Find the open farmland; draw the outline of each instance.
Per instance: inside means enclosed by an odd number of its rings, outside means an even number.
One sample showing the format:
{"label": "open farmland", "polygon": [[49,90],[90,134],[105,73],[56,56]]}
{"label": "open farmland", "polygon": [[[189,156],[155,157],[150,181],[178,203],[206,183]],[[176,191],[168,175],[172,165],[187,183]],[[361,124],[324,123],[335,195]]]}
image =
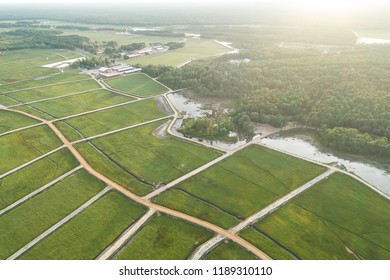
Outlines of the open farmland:
{"label": "open farmland", "polygon": [[[261,147],[251,146],[233,156],[197,175],[187,180],[175,187],[184,191],[188,195],[185,200],[168,200],[163,197],[175,189],[162,194],[162,197],[155,200],[162,203],[162,204],[209,221],[215,223],[219,223],[223,219],[215,220],[210,214],[217,210],[199,211],[200,207],[194,205],[206,204],[202,207],[211,209],[211,205],[223,211],[226,222],[225,226],[231,226],[231,215],[241,220],[246,218],[315,177],[324,172],[325,168],[288,156]],[[187,203],[181,204],[184,201]]]}
{"label": "open farmland", "polygon": [[61,142],[47,126],[39,126],[24,130],[0,137],[1,160],[0,163],[0,175],[18,166],[36,158],[61,146]]}
{"label": "open farmland", "polygon": [[31,125],[39,123],[38,121],[16,113],[7,111],[0,111],[0,134],[11,130]]}
{"label": "open farmland", "polygon": [[307,259],[390,259],[390,240],[389,236],[390,228],[390,207],[387,200],[355,180],[345,175],[336,173],[296,199],[291,203],[255,224],[256,229],[270,236],[280,244],[295,253],[299,258]]}
{"label": "open farmland", "polygon": [[7,106],[16,105],[20,103],[18,102],[14,100],[13,100],[5,95],[0,95],[0,105],[3,106]]}
{"label": "open farmland", "polygon": [[144,97],[151,96],[164,93],[168,91],[168,88],[158,83],[150,78],[144,74],[133,74],[131,75],[104,80],[111,88],[118,89],[125,92],[134,94],[138,96],[142,96]]}
{"label": "open farmland", "polygon": [[[126,96],[115,94],[105,90],[95,90],[76,95],[68,96],[62,98],[44,101],[36,103],[30,104],[29,107],[25,106],[17,107],[17,109],[24,111],[24,109],[32,107],[39,110],[35,112],[43,112],[49,115],[50,117],[45,117],[47,120],[51,117],[59,118],[80,113],[113,105],[126,102],[133,100],[132,98]],[[34,115],[37,113],[33,113]]]}
{"label": "open farmland", "polygon": [[229,241],[222,243],[208,253],[204,258],[204,259],[209,260],[257,260],[258,258],[249,252],[248,252],[242,248],[238,245]]}
{"label": "open farmland", "polygon": [[187,259],[195,248],[213,236],[213,233],[189,223],[164,215],[153,217],[133,238],[120,254],[118,255],[117,259],[128,260],[140,260],[144,259],[149,260],[168,260]]}
{"label": "open farmland", "polygon": [[[104,133],[129,126],[159,118],[166,116],[158,107],[155,99],[148,99],[101,111],[68,119],[61,122],[56,122],[56,124],[68,139],[72,141],[79,140],[81,136],[73,131],[75,129],[81,133],[84,137],[88,137]],[[65,122],[73,128],[73,130],[63,122]]]}
{"label": "open farmland", "polygon": [[0,217],[0,242],[2,245],[0,248],[0,258],[4,259],[26,244],[80,206],[99,192],[105,186],[84,171],[80,171],[68,178],[67,178],[16,208]]}
{"label": "open farmland", "polygon": [[91,142],[103,152],[110,155],[110,157],[125,169],[133,174],[140,179],[152,184],[158,185],[162,183],[167,183],[183,175],[217,157],[219,154],[212,150],[180,140],[171,137],[167,138],[161,139],[153,135],[154,131],[166,121],[157,122],[96,139]]}
{"label": "open farmland", "polygon": [[85,259],[94,259],[119,235],[146,211],[142,208],[121,195],[115,192],[110,192],[101,198],[85,210],[54,233],[24,254],[21,259],[74,259],[78,260]]}
{"label": "open farmland", "polygon": [[74,157],[66,149],[62,149],[57,152],[30,165],[12,174],[7,176],[0,180],[0,210],[20,199],[39,188],[51,182],[65,173],[76,167],[78,163]]}
{"label": "open farmland", "polygon": [[23,90],[6,94],[10,97],[20,102],[29,102],[38,101],[43,99],[50,98],[72,94],[86,91],[90,91],[95,89],[99,89],[100,87],[96,81],[92,79],[77,81],[73,81],[57,85],[36,88],[28,90]]}
{"label": "open farmland", "polygon": [[192,39],[186,41],[185,47],[170,51],[162,53],[145,56],[137,58],[131,60],[132,63],[138,63],[142,65],[154,64],[155,65],[165,65],[177,67],[186,62],[192,60],[194,60],[208,57],[213,56],[230,51],[229,49],[211,40],[196,39]]}

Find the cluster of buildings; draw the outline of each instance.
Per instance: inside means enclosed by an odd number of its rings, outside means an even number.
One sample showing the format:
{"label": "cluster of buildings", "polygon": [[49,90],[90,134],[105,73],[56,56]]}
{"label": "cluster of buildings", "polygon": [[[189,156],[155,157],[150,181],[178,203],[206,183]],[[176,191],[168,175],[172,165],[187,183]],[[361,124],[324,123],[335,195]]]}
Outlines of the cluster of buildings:
{"label": "cluster of buildings", "polygon": [[100,67],[98,71],[99,75],[105,78],[109,78],[118,76],[126,74],[135,73],[142,71],[142,68],[136,68],[132,66],[128,65],[117,65],[119,66],[107,67]]}

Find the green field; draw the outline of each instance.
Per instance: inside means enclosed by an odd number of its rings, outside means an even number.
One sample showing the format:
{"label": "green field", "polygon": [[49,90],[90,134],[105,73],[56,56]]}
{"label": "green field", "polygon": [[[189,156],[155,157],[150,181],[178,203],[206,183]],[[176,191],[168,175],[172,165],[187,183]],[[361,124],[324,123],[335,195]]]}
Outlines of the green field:
{"label": "green field", "polygon": [[110,192],[104,196],[48,237],[21,256],[22,259],[60,259],[64,260],[73,259],[79,260],[84,259],[94,259],[128,227],[144,214],[145,210],[118,193],[114,192]]}
{"label": "green field", "polygon": [[390,259],[390,206],[389,201],[354,179],[344,174],[337,173],[332,175],[326,180],[320,182],[319,184],[274,213],[255,224],[256,228],[265,233],[303,259],[354,259],[358,258],[367,259]]}
{"label": "green field", "polygon": [[172,66],[176,67],[187,61],[191,60],[204,58],[222,53],[229,51],[229,49],[211,40],[191,39],[186,41],[186,47],[162,53],[149,55],[133,59],[129,61],[134,64],[138,63],[142,65],[154,64],[155,65],[165,65]]}
{"label": "green field", "polygon": [[0,110],[0,134],[9,131],[19,128],[39,123],[39,122],[35,120],[25,116],[18,113],[7,111]]}
{"label": "green field", "polygon": [[[59,72],[59,69],[44,68],[39,66],[46,64],[63,61],[65,59],[61,56],[64,52],[59,50],[46,50],[31,49],[27,50],[8,51],[4,54],[0,55],[0,84],[4,84],[9,83],[55,74]],[[66,53],[72,54],[73,53],[67,52]]]}
{"label": "green field", "polygon": [[68,150],[62,148],[61,150],[26,167],[0,180],[0,209],[3,209],[11,204],[50,182],[67,172],[76,167],[78,163]]}
{"label": "green field", "polygon": [[[126,96],[115,94],[105,90],[96,90],[90,92],[52,100],[44,101],[37,103],[31,104],[30,106],[48,114],[53,117],[58,118],[64,117],[88,111],[122,103],[127,102],[132,100],[132,98]],[[29,108],[25,106],[21,107],[16,108],[22,110]],[[46,119],[50,119],[47,116]]]}
{"label": "green field", "polygon": [[63,74],[57,74],[41,78],[33,79],[7,85],[0,86],[0,93],[25,89],[29,88],[38,87],[57,84],[58,83],[63,83],[75,81],[79,80],[90,79],[90,76],[85,75],[73,74],[67,74],[61,73]]}
{"label": "green field", "polygon": [[124,76],[116,78],[106,79],[105,82],[111,87],[129,93],[144,97],[158,95],[167,92],[168,88],[156,82],[144,74],[131,74],[133,75]]}
{"label": "green field", "polygon": [[216,158],[219,154],[213,150],[196,145],[190,144],[184,141],[172,137],[161,139],[151,134],[166,121],[157,122],[96,139],[91,142],[108,155],[125,169],[134,174],[140,179],[153,184],[167,183],[210,161]]}
{"label": "green field", "polygon": [[12,169],[44,154],[49,152],[62,145],[62,144],[55,134],[53,133],[49,127],[45,125],[41,125],[36,127],[20,131],[0,137],[0,149],[1,153],[0,170],[0,175]]}
{"label": "green field", "polygon": [[[97,135],[114,130],[133,125],[158,118],[164,117],[165,115],[158,107],[154,99],[148,99],[110,109],[73,118],[64,121],[82,133],[86,137]],[[68,139],[72,141],[81,139],[80,135],[76,134],[72,129],[60,122],[55,123]]]}
{"label": "green field", "polygon": [[93,79],[88,79],[90,80],[75,81],[62,84],[43,87],[27,90],[23,90],[12,93],[8,93],[7,95],[21,102],[29,102],[36,101],[48,98],[66,95],[100,88],[99,84]]}
{"label": "green field", "polygon": [[126,260],[180,260],[187,259],[196,247],[212,237],[213,233],[187,222],[170,217],[168,216],[160,215],[152,218],[131,240],[125,249],[118,255],[117,259]]}
{"label": "green field", "polygon": [[280,260],[292,260],[297,258],[295,254],[274,241],[271,237],[266,236],[256,228],[251,226],[240,232],[240,236],[247,240],[249,242],[254,245],[260,249],[273,259]]}
{"label": "green field", "polygon": [[133,175],[117,165],[111,160],[107,158],[100,153],[92,147],[90,143],[82,143],[75,146],[79,152],[89,164],[93,168],[97,171],[101,173],[108,178],[134,193],[140,196],[143,196],[149,193],[153,190],[153,186],[142,182],[136,178]]}
{"label": "green field", "polygon": [[[161,194],[157,201],[163,202],[162,205],[171,207],[189,214],[216,224],[224,223],[225,226],[232,226],[231,221],[231,215],[240,219],[244,219],[257,212],[271,203],[324,172],[326,169],[308,162],[261,147],[257,146],[251,146],[241,151],[218,164],[213,166],[201,173],[192,177],[175,187],[183,190],[194,197],[199,199],[183,200],[187,203],[182,204],[182,200],[169,201],[165,197],[170,195],[171,190]],[[210,214],[214,211],[200,211],[200,204],[210,203],[227,213],[213,218]],[[208,206],[202,207],[212,209]]]}
{"label": "green field", "polygon": [[5,95],[0,95],[0,105],[6,106],[10,106],[19,104],[20,103],[13,100]]}
{"label": "green field", "polygon": [[0,217],[0,259],[6,258],[52,226],[98,193],[105,185],[95,179],[85,171],[81,170],[72,176],[67,178],[60,182],[16,208]]}
{"label": "green field", "polygon": [[221,243],[215,248],[205,255],[203,259],[208,260],[259,260],[256,256],[249,252],[244,249],[238,245],[228,240],[225,240]]}

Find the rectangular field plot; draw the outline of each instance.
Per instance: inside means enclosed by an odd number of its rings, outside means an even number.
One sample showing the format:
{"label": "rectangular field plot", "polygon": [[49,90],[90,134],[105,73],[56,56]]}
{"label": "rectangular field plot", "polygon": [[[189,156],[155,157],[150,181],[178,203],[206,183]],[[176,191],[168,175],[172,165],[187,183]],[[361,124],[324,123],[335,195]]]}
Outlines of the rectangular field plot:
{"label": "rectangular field plot", "polygon": [[54,85],[54,84],[70,82],[80,80],[86,80],[90,79],[90,76],[77,74],[56,74],[48,76],[45,77],[28,80],[16,83],[0,86],[0,93],[6,92],[10,92],[37,87],[41,87],[49,85]]}
{"label": "rectangular field plot", "polygon": [[155,216],[133,237],[125,248],[117,257],[117,259],[126,260],[180,260],[187,259],[196,247],[212,237],[214,233],[182,220],[163,215]]}
{"label": "rectangular field plot", "polygon": [[344,174],[336,173],[319,183],[314,187],[274,213],[255,224],[256,228],[296,254],[300,259],[390,259],[390,202],[386,199],[356,180]]}
{"label": "rectangular field plot", "polygon": [[105,82],[114,89],[118,89],[130,93],[140,96],[151,96],[164,93],[168,91],[168,88],[156,82],[147,76],[143,74],[132,74],[132,75],[115,78],[110,79],[106,79]]}
{"label": "rectangular field plot", "polygon": [[67,178],[9,212],[6,213],[0,217],[0,260],[8,257],[52,226],[75,210],[91,198],[104,188],[105,185],[95,179],[85,171],[81,170],[72,176]]}
{"label": "rectangular field plot", "polygon": [[62,144],[55,134],[51,130],[48,126],[44,125],[20,131],[0,137],[0,152],[1,156],[0,167],[0,174],[2,174],[38,157],[55,149],[61,146]]}
{"label": "rectangular field plot", "polygon": [[13,100],[5,95],[1,95],[0,93],[0,105],[5,106],[10,106],[19,104],[20,103]]}
{"label": "rectangular field plot", "polygon": [[[262,147],[251,146],[241,151],[218,164],[211,167],[205,171],[188,179],[175,187],[183,190],[199,200],[192,200],[191,205],[200,204],[210,204],[224,211],[226,219],[228,214],[239,219],[244,219],[257,212],[303,184],[324,172],[326,169],[308,162],[273,151]],[[187,205],[182,205],[180,200],[169,201],[164,197],[174,190],[171,190],[156,197],[156,201],[180,211],[184,211],[189,214],[217,224],[222,221],[213,217],[207,212],[201,213],[199,205],[196,209]]]}
{"label": "rectangular field plot", "polygon": [[[52,100],[44,101],[38,103],[30,104],[30,106],[48,114],[53,117],[56,118],[64,117],[88,111],[105,107],[125,102],[131,101],[133,99],[126,96],[115,94],[105,90],[95,90],[93,91],[84,93]],[[16,107],[22,111],[26,106],[22,107]]]}
{"label": "rectangular field plot", "polygon": [[[152,99],[141,101],[139,101],[118,107],[73,118],[64,120],[69,125],[84,135],[84,137],[89,137],[133,125],[166,116],[158,107],[156,100]],[[60,122],[56,122],[56,124],[69,140],[73,141],[81,139],[80,135],[73,133],[70,129]]]}
{"label": "rectangular field plot", "polygon": [[75,146],[76,148],[83,157],[94,169],[113,181],[117,183],[134,193],[140,196],[143,196],[149,193],[153,190],[153,185],[147,184],[137,179],[134,175],[127,171],[107,156],[102,154],[101,151],[97,150],[93,147],[91,143],[82,143]]}
{"label": "rectangular field plot", "polygon": [[158,66],[159,64],[177,67],[187,61],[203,58],[219,54],[229,51],[229,49],[211,40],[187,40],[185,47],[170,51],[162,53],[149,55],[134,59],[131,59],[132,63],[139,63],[143,65],[153,64]]}
{"label": "rectangular field plot", "polygon": [[208,260],[259,260],[256,256],[249,252],[244,249],[238,245],[230,241],[226,240],[224,240],[215,248],[208,253],[207,254],[203,259]]}
{"label": "rectangular field plot", "polygon": [[76,167],[78,163],[68,150],[62,148],[61,150],[26,167],[0,180],[0,210],[5,208],[20,199],[39,188],[54,180],[65,173]]}
{"label": "rectangular field plot", "polygon": [[144,209],[116,192],[110,192],[101,198],[45,239],[21,256],[22,259],[74,259],[78,260],[85,259],[94,259],[128,227],[132,224],[145,213]]}
{"label": "rectangular field plot", "polygon": [[195,145],[189,143],[172,137],[164,138],[152,135],[165,121],[157,122],[114,134],[93,140],[92,143],[105,153],[110,155],[110,157],[125,169],[133,174],[138,178],[151,184],[158,185],[162,183],[167,183],[218,157],[219,153],[210,149]]}
{"label": "rectangular field plot", "polygon": [[19,128],[39,123],[38,121],[18,113],[7,111],[0,110],[0,134],[9,131]]}
{"label": "rectangular field plot", "polygon": [[48,98],[61,96],[70,94],[75,93],[87,91],[100,88],[99,84],[93,79],[88,79],[90,80],[75,81],[62,84],[43,87],[28,90],[24,90],[11,93],[8,93],[7,95],[21,102],[29,102],[36,101]]}

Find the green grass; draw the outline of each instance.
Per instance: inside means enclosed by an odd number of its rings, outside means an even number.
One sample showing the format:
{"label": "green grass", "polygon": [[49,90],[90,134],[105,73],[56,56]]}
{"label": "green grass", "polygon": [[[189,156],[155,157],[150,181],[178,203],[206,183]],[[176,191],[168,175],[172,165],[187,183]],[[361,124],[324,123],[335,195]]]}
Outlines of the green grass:
{"label": "green grass", "polygon": [[63,174],[76,167],[78,163],[68,150],[64,149],[61,150],[26,167],[0,180],[0,209],[3,209],[37,189],[43,186],[57,178]]}
{"label": "green grass", "polygon": [[46,113],[56,118],[64,117],[88,111],[105,107],[125,102],[131,101],[133,99],[126,96],[115,94],[105,90],[97,90],[85,93],[62,98],[51,100],[41,102],[32,104],[30,106]]}
{"label": "green grass", "polygon": [[16,208],[0,217],[0,259],[6,258],[52,226],[98,193],[105,185],[96,180],[83,169],[72,176],[65,179],[42,193]]}
{"label": "green grass", "polygon": [[268,236],[268,238],[261,233],[256,229],[252,227],[249,227],[240,232],[240,236],[245,239],[249,242],[257,247],[273,259],[280,260],[291,260],[295,259],[286,249],[281,246],[277,244],[272,240]]}
{"label": "green grass", "polygon": [[170,217],[162,215],[153,217],[133,238],[125,249],[118,255],[117,259],[127,260],[180,260],[187,259],[197,246],[203,243],[214,235],[213,233],[187,222]]}
{"label": "green grass", "polygon": [[143,74],[133,74],[131,75],[115,78],[105,80],[106,83],[113,88],[117,89],[140,96],[146,97],[164,93],[169,89],[156,82],[147,76]]}
{"label": "green grass", "polygon": [[238,224],[240,220],[235,217],[212,205],[205,203],[198,199],[180,190],[176,189],[172,189],[169,191],[167,191],[156,197],[153,201],[158,204],[193,216],[200,217],[204,220],[209,221],[213,221],[214,224],[226,229],[230,228]]}
{"label": "green grass", "polygon": [[[260,210],[308,181],[324,172],[326,169],[308,162],[289,156],[258,146],[251,146],[241,151],[218,164],[213,166],[201,173],[190,178],[176,187],[182,189],[199,198],[208,202],[241,219],[246,218]],[[188,207],[189,214],[196,216],[214,223],[219,221],[203,215],[198,216],[197,211],[192,207]],[[180,201],[172,201],[172,208],[175,203],[179,207],[186,207],[188,206],[179,205]]]}
{"label": "green grass", "polygon": [[19,128],[39,123],[39,122],[33,119],[18,113],[7,111],[0,110],[0,134],[9,131]]}
{"label": "green grass", "polygon": [[0,95],[0,105],[7,106],[15,105],[19,104],[19,103],[11,99],[5,95]]}
{"label": "green grass", "polygon": [[0,86],[0,93],[5,92],[25,89],[29,88],[42,86],[51,85],[59,83],[64,83],[69,82],[86,79],[90,79],[90,76],[85,75],[73,74],[67,74],[61,73],[63,74],[57,74],[41,78],[33,79],[7,85]]}
{"label": "green grass", "polygon": [[99,84],[93,79],[88,80],[76,81],[69,82],[64,84],[48,86],[44,87],[27,90],[24,90],[12,93],[6,94],[9,96],[19,101],[24,102],[31,102],[53,97],[61,96],[69,94],[81,92],[89,90],[98,89],[100,88]]}
{"label": "green grass", "polygon": [[204,259],[209,260],[259,260],[256,256],[249,252],[244,249],[238,245],[230,241],[226,240],[221,243],[215,248],[206,255],[205,255]]}
{"label": "green grass", "polygon": [[[164,117],[165,115],[157,106],[155,99],[149,99],[147,100],[141,101],[102,111],[81,116],[65,120],[66,124],[67,123],[79,131],[86,137],[92,136],[140,123],[158,118]],[[63,125],[58,126],[59,123],[54,123],[60,128],[67,138],[73,141],[80,139],[81,137],[73,132],[67,127]]]}
{"label": "green grass", "polygon": [[[326,180],[322,181],[316,186],[273,214],[258,222],[255,226],[281,244],[294,252],[302,259],[354,259],[358,256],[365,259],[390,259],[390,205],[389,201],[354,179],[344,174],[337,173],[332,175]],[[347,251],[351,250],[354,254]]]}
{"label": "green grass", "polygon": [[82,143],[75,146],[76,148],[88,163],[97,171],[101,173],[108,178],[115,182],[134,193],[140,196],[143,196],[149,193],[153,190],[153,186],[145,184],[138,180],[133,176],[116,165],[111,161],[105,157],[101,154],[88,143]]}
{"label": "green grass", "polygon": [[62,145],[62,144],[55,134],[53,133],[49,127],[45,125],[41,125],[36,127],[20,131],[0,137],[0,151],[1,155],[0,168],[0,175],[14,168],[57,148]]}
{"label": "green grass", "polygon": [[150,55],[130,60],[134,64],[138,63],[144,65],[152,64],[157,65],[161,64],[176,67],[185,62],[190,60],[197,59],[205,58],[211,56],[229,51],[229,49],[211,40],[194,39],[190,40],[187,40],[186,45],[184,48],[177,49],[175,50],[162,53]]}
{"label": "green grass", "polygon": [[107,154],[127,170],[135,175],[142,180],[154,184],[167,183],[216,158],[219,154],[213,150],[196,145],[174,138],[159,139],[151,134],[166,121],[157,122],[96,139],[92,141],[96,146]]}
{"label": "green grass", "polygon": [[110,192],[104,196],[48,237],[21,256],[22,259],[60,259],[65,260],[74,259],[78,260],[83,259],[94,259],[128,227],[145,213],[144,209],[118,193],[114,192]]}

